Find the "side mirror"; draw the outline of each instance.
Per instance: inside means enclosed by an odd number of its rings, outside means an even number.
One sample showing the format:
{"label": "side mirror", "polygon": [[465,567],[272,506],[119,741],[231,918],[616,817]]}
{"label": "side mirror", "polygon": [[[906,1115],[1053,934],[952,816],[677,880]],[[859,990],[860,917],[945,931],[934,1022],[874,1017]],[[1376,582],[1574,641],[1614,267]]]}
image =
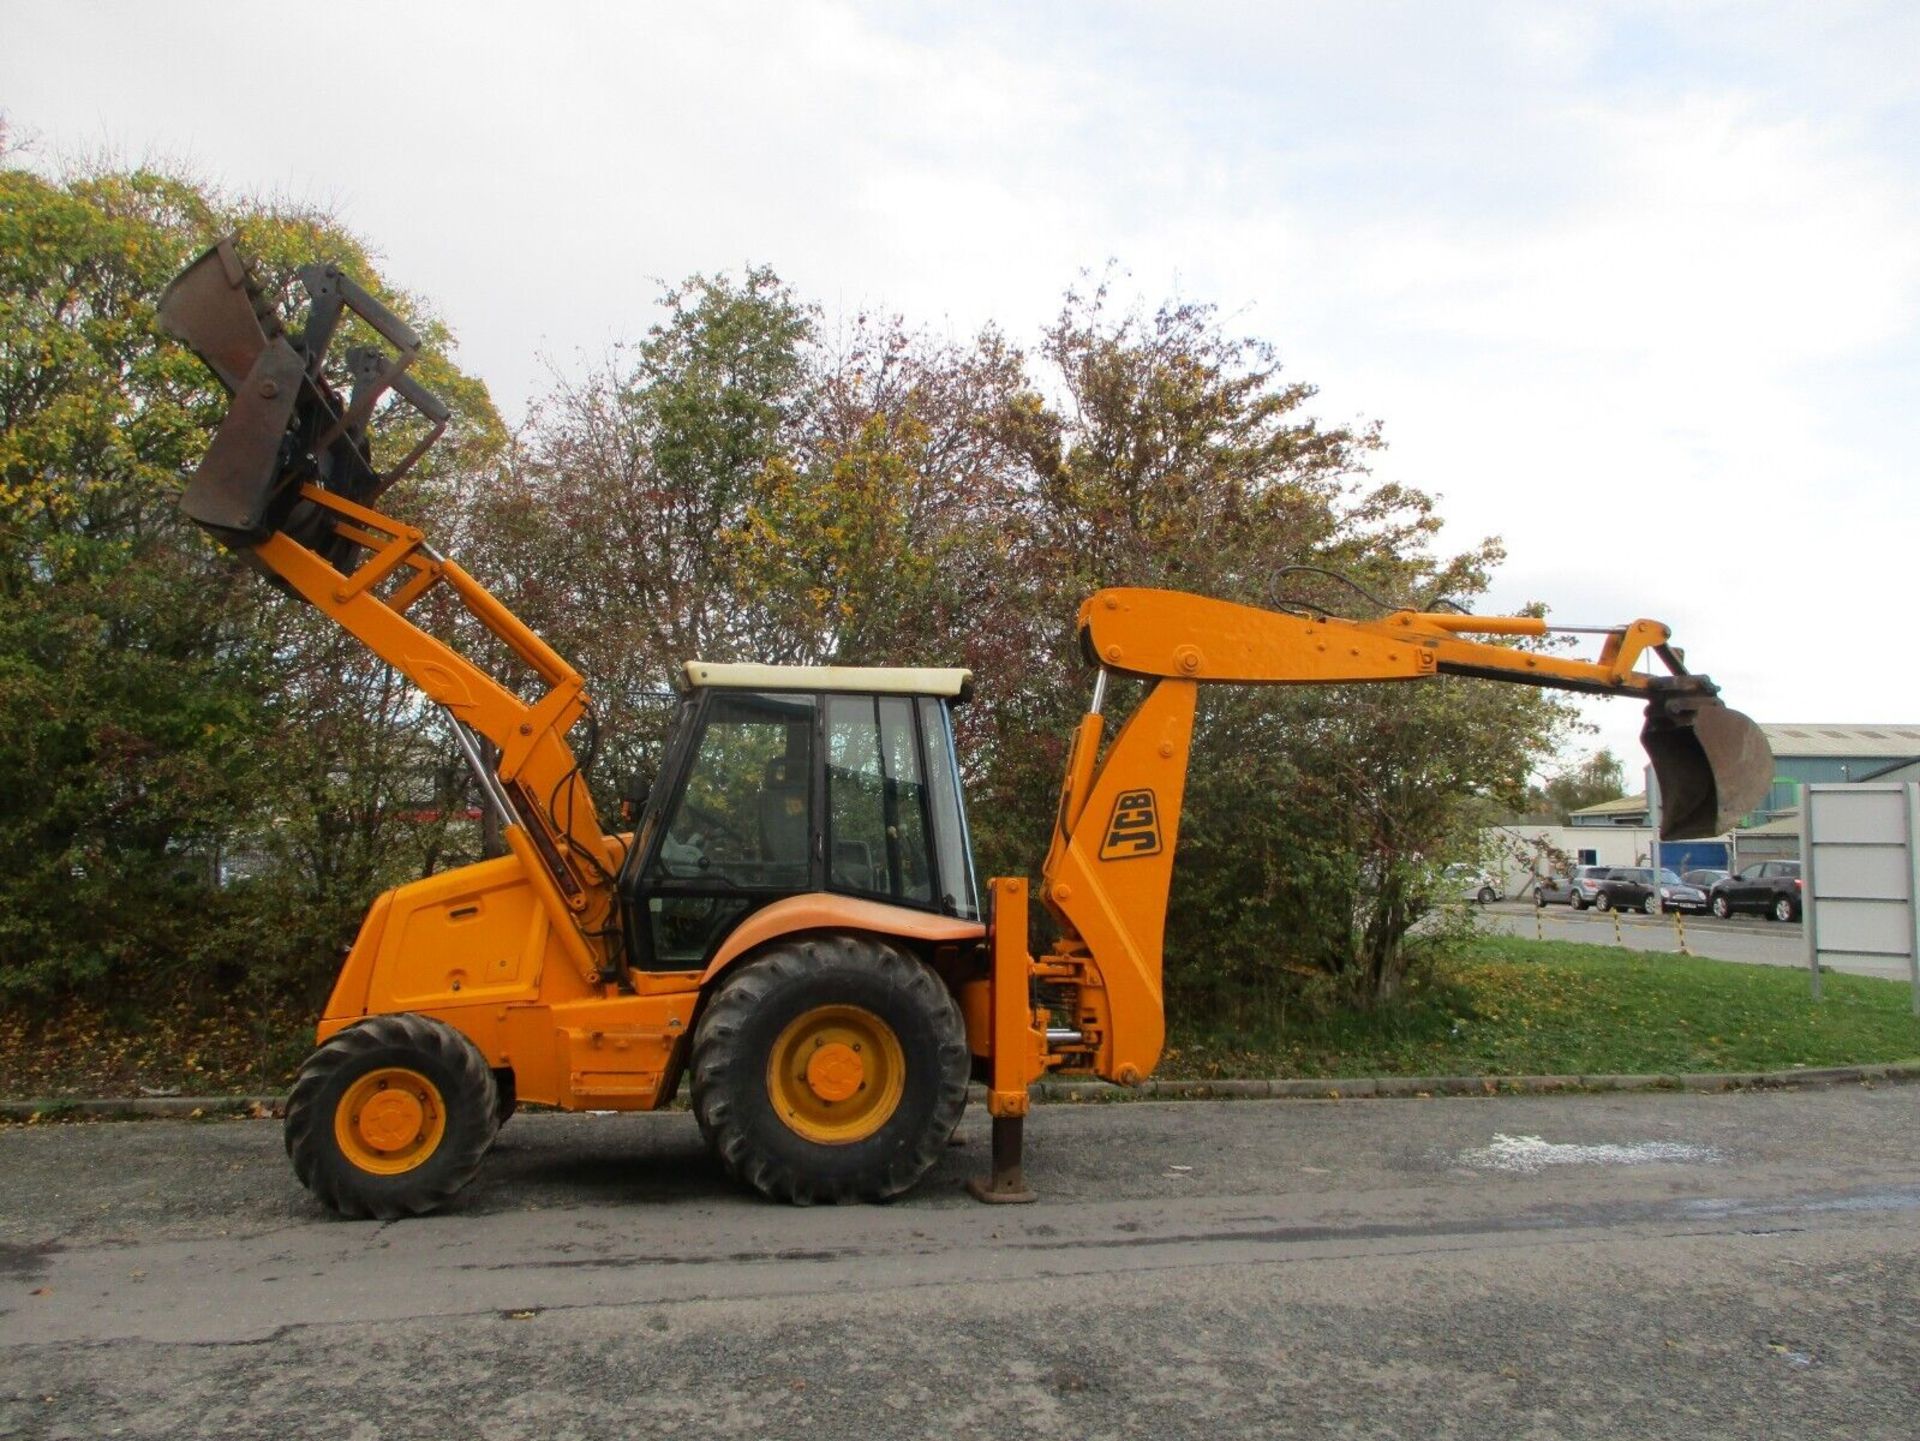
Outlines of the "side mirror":
{"label": "side mirror", "polygon": [[619,812],[623,823],[634,824],[644,809],[651,787],[651,780],[646,773],[637,771],[629,774],[622,783],[619,795]]}

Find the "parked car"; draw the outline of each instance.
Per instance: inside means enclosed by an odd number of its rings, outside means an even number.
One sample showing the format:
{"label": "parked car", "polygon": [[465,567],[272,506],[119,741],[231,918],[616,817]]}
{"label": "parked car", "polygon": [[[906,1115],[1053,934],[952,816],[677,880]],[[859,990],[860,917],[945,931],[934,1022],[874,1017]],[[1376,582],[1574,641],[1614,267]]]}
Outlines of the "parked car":
{"label": "parked car", "polygon": [[1710,908],[1715,916],[1725,918],[1739,911],[1757,911],[1776,921],[1786,922],[1799,920],[1802,912],[1802,887],[1801,864],[1796,860],[1773,860],[1754,863],[1715,885],[1710,893]]}
{"label": "parked car", "polygon": [[1685,911],[1705,911],[1709,905],[1707,893],[1695,887],[1684,884],[1678,874],[1664,866],[1659,870],[1657,884],[1654,871],[1647,867],[1613,868],[1599,881],[1593,903],[1601,911],[1616,909],[1639,909],[1648,914],[1656,914],[1665,909]]}
{"label": "parked car", "polygon": [[1499,884],[1490,874],[1471,865],[1457,863],[1444,867],[1440,879],[1440,895],[1445,900],[1471,900],[1485,906],[1502,897]]}
{"label": "parked car", "polygon": [[1729,877],[1730,872],[1724,869],[1714,868],[1701,868],[1682,873],[1681,878],[1683,883],[1710,893],[1715,884]]}
{"label": "parked car", "polygon": [[1576,910],[1583,910],[1592,903],[1599,882],[1611,868],[1599,865],[1584,865],[1575,868],[1571,873],[1538,880],[1533,891],[1536,907],[1551,904],[1569,904]]}

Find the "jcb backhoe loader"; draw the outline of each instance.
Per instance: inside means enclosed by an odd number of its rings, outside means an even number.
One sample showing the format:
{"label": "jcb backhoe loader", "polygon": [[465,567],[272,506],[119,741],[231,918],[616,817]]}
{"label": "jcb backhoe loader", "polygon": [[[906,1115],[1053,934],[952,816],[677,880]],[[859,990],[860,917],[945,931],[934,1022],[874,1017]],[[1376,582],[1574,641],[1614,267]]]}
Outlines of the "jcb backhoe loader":
{"label": "jcb backhoe loader", "polygon": [[[689,1072],[694,1115],[728,1173],[771,1197],[797,1202],[895,1197],[927,1173],[959,1120],[971,1079],[985,1082],[993,1132],[991,1173],[970,1184],[982,1200],[1027,1201],[1020,1149],[1030,1083],[1048,1073],[1090,1074],[1127,1086],[1150,1075],[1162,1049],[1161,943],[1199,685],[1382,682],[1466,675],[1645,700],[1645,741],[1662,784],[1666,836],[1716,835],[1760,800],[1772,770],[1760,732],[1682,664],[1664,625],[1644,619],[1608,630],[1596,660],[1564,659],[1473,638],[1543,634],[1540,620],[1402,611],[1369,621],[1278,613],[1158,589],[1103,589],[1080,607],[1078,628],[1092,671],[1092,701],[1073,741],[1038,893],[1058,939],[1034,954],[1027,878],[993,878],[979,901],[950,719],[971,681],[962,669],[801,668],[687,661],[671,741],[629,836],[605,831],[566,737],[590,708],[580,675],[421,533],[372,507],[446,426],[448,411],[407,373],[420,344],[408,327],[331,266],[299,273],[312,302],[304,330],[288,333],[230,241],[184,270],[162,298],[160,323],[204,359],[233,400],[181,502],[187,516],[339,623],[443,708],[511,853],[397,888],[376,899],[345,961],[287,1105],[285,1140],[298,1178],[338,1213],[390,1217],[435,1209],[468,1181],[518,1098],[567,1109],[651,1110],[668,1103]],[[538,677],[525,698],[408,617],[423,595],[447,592]],[[1102,700],[1112,675],[1149,681],[1138,706],[1109,740]],[[327,367],[329,347],[349,312],[384,343],[348,349],[344,378]],[[376,414],[412,444],[396,463],[378,469],[371,440]],[[1650,651],[1671,674],[1635,671]]]}

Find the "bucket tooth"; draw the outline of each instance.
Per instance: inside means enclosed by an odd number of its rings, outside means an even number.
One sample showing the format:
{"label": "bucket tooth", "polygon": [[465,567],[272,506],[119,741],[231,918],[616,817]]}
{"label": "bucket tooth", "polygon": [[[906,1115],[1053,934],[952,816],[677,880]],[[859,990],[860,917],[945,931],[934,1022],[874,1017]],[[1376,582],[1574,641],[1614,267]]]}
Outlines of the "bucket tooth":
{"label": "bucket tooth", "polygon": [[1661,835],[1676,840],[1717,836],[1728,831],[1764,800],[1773,778],[1773,759],[1761,729],[1746,715],[1728,708],[1710,693],[1658,695],[1648,703],[1641,740],[1654,769],[1661,795]]}

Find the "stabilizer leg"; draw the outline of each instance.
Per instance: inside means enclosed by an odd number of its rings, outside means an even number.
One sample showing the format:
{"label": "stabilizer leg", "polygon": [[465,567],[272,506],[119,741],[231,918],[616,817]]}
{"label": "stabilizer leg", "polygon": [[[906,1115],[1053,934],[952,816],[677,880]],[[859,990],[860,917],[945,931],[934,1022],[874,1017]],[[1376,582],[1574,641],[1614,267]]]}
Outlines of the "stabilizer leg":
{"label": "stabilizer leg", "polygon": [[1035,1202],[1038,1196],[1027,1186],[1022,1165],[1024,1116],[993,1116],[992,1123],[992,1154],[990,1175],[971,1178],[966,1182],[967,1189],[977,1200],[992,1204],[1022,1204]]}

